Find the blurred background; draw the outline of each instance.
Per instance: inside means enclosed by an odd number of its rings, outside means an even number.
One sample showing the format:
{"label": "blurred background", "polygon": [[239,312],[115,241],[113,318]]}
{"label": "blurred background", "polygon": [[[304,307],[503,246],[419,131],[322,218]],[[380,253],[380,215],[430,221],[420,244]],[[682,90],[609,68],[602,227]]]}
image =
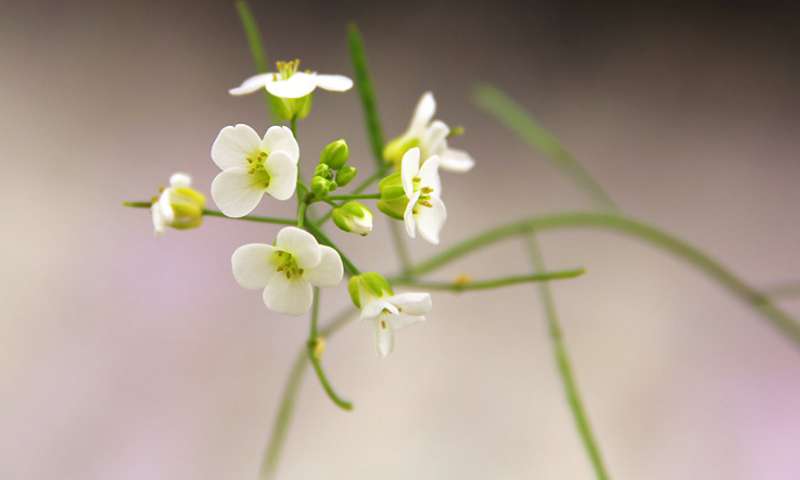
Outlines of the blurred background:
{"label": "blurred background", "polygon": [[[232,2],[11,2],[0,2],[0,119],[4,223],[0,244],[0,479],[255,479],[288,370],[307,334],[307,320],[269,313],[257,293],[239,288],[230,274],[230,253],[243,243],[272,241],[276,227],[209,218],[201,229],[154,238],[148,211],[123,209],[122,200],[148,200],[175,170],[190,172],[203,192],[218,171],[209,158],[210,145],[221,127],[243,121],[263,131],[268,125],[261,95],[231,98],[226,90],[255,72]],[[344,33],[346,21],[356,20],[362,28],[387,136],[403,132],[419,95],[431,89],[439,102],[438,117],[468,132],[453,144],[470,151],[478,163],[469,175],[446,174],[448,217],[442,248],[486,227],[532,214],[591,208],[585,196],[519,139],[473,106],[470,96],[476,82],[492,82],[522,103],[567,145],[628,213],[688,239],[758,287],[798,279],[800,140],[797,49],[800,23],[794,2],[605,3],[544,0],[475,2],[296,2],[253,2],[271,60],[301,58],[304,66],[323,72],[351,74]],[[691,267],[630,238],[594,230],[543,234],[543,248],[551,269],[586,266],[587,276],[554,284],[557,304],[589,414],[614,478],[796,479],[800,474],[796,443],[800,432],[800,353],[764,320]],[[593,476],[565,404],[535,288],[517,287],[463,295],[437,293],[428,323],[399,332],[395,353],[383,361],[375,355],[372,328],[355,322],[329,341],[324,363],[334,384],[357,408],[342,413],[326,398],[313,374],[305,376],[279,478],[486,479],[587,479]],[[298,132],[307,168],[327,141],[345,136],[364,175],[371,165],[357,94],[322,93]],[[463,272],[479,278],[530,271],[523,243],[511,240],[452,264],[432,277],[448,280]],[[331,231],[362,268],[387,272],[396,269],[383,219],[366,240]],[[323,295],[323,320],[349,302],[344,286]],[[257,213],[287,215],[292,206],[265,199]],[[410,243],[419,260],[437,250],[419,240]],[[800,316],[800,301],[781,305]]]}

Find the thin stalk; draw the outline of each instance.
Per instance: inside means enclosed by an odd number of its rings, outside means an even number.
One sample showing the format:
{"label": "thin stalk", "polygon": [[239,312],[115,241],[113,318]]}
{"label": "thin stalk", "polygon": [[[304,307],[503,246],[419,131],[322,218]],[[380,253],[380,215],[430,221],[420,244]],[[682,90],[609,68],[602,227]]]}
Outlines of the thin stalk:
{"label": "thin stalk", "polygon": [[526,283],[544,282],[554,280],[571,279],[583,275],[586,269],[580,268],[575,269],[558,271],[533,273],[535,274],[509,276],[493,279],[475,281],[467,279],[462,281],[448,282],[424,281],[414,280],[401,277],[388,279],[392,285],[396,285],[419,288],[429,290],[447,291],[458,293],[466,291],[485,290],[498,288]]}
{"label": "thin stalk", "polygon": [[381,193],[371,193],[369,194],[354,194],[332,195],[328,195],[326,198],[330,200],[345,200],[368,199],[381,199]]}
{"label": "thin stalk", "polygon": [[[228,217],[219,211],[215,210],[203,209],[203,215],[206,216],[217,217],[232,220],[238,220],[254,222],[275,224],[284,225],[296,225],[296,219],[272,217],[249,215],[237,218]],[[132,208],[150,208],[153,203],[146,201],[125,201],[122,205]]]}
{"label": "thin stalk", "polygon": [[[261,33],[254,16],[248,4],[245,0],[236,0],[236,8],[238,13],[246,36],[253,61],[257,72],[264,73],[268,73],[268,60],[263,45]],[[268,115],[273,114],[271,98],[268,92],[264,89],[264,96]]]}
{"label": "thin stalk", "polygon": [[[575,378],[560,324],[554,300],[549,284],[546,280],[538,285],[539,294],[543,305],[548,325],[549,335],[553,345],[553,351],[567,401],[580,437],[594,470],[597,480],[607,480],[609,476],[602,457],[598,442],[592,430]],[[528,234],[528,243],[534,271],[539,272],[546,271],[544,259],[537,241],[533,234]]]}
{"label": "thin stalk", "polygon": [[367,132],[375,163],[379,171],[385,171],[387,165],[383,160],[384,139],[376,102],[375,95],[368,68],[362,35],[354,22],[348,25],[348,45],[355,76],[355,84],[360,97],[366,123]]}
{"label": "thin stalk", "polygon": [[330,399],[339,407],[345,410],[352,410],[353,406],[351,402],[343,399],[337,394],[323,370],[320,360],[324,347],[319,336],[317,323],[319,315],[319,288],[314,287],[309,338],[307,344],[307,353],[310,360],[320,382],[324,390]]}

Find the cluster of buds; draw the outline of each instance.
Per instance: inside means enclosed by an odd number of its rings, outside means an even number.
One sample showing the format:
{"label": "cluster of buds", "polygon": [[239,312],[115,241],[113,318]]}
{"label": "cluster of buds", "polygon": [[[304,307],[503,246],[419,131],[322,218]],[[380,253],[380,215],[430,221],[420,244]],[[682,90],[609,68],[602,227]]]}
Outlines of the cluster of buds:
{"label": "cluster of buds", "polygon": [[347,163],[349,158],[349,147],[344,139],[338,139],[328,144],[322,151],[320,155],[320,160],[315,169],[314,176],[311,181],[311,189],[315,196],[319,198],[323,198],[331,192],[350,183],[357,176],[357,169]]}

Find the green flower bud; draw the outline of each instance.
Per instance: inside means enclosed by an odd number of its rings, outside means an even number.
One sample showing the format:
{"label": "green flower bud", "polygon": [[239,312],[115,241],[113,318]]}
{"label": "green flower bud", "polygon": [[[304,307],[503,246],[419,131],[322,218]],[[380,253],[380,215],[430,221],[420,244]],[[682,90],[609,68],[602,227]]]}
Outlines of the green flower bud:
{"label": "green flower bud", "polygon": [[293,99],[277,97],[273,95],[269,95],[270,105],[274,116],[279,120],[288,121],[295,117],[298,119],[305,119],[310,113],[312,105],[312,95],[308,95],[304,97]]}
{"label": "green flower bud", "polygon": [[383,154],[384,154],[384,160],[388,163],[394,164],[395,168],[399,170],[403,156],[409,149],[420,146],[420,141],[418,138],[401,136],[392,140],[385,146]]}
{"label": "green flower bud", "polygon": [[381,275],[375,272],[366,272],[359,275],[353,276],[348,283],[348,290],[355,306],[361,308],[368,302],[370,298],[379,298],[393,295],[392,288],[386,279]]}
{"label": "green flower bud", "polygon": [[391,217],[399,220],[403,220],[406,207],[408,203],[408,199],[405,194],[402,184],[402,180],[400,172],[394,172],[380,181],[379,187],[381,198],[377,203],[378,210]]}
{"label": "green flower bud", "polygon": [[322,151],[320,157],[320,163],[326,164],[332,169],[337,170],[341,168],[347,161],[349,157],[349,147],[344,139],[339,139],[328,144]]}
{"label": "green flower bud", "polygon": [[172,189],[172,193],[169,198],[170,204],[174,213],[174,219],[169,225],[176,229],[189,229],[197,227],[202,224],[203,212],[205,205],[205,196],[199,192],[189,187],[176,187]]}
{"label": "green flower bud", "polygon": [[357,168],[350,165],[344,165],[338,172],[336,176],[336,183],[340,186],[344,186],[348,184],[356,177],[358,172]]}
{"label": "green flower bud", "polygon": [[322,177],[329,180],[333,179],[334,173],[328,165],[323,163],[319,163],[315,168],[314,175]]}
{"label": "green flower bud", "polygon": [[373,230],[373,217],[371,211],[365,206],[359,202],[355,201],[350,201],[339,207],[332,210],[332,218],[335,224],[342,230],[346,232],[354,233],[365,236]]}
{"label": "green flower bud", "polygon": [[313,176],[311,183],[311,189],[313,193],[316,197],[321,198],[328,194],[331,190],[335,189],[336,185],[331,181],[321,176]]}

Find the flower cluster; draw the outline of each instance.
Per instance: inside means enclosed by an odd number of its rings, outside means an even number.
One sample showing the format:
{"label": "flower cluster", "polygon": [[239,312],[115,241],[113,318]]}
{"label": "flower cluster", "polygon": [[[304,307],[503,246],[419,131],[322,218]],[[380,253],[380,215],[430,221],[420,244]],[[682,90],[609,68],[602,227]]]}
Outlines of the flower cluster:
{"label": "flower cluster", "polygon": [[[231,259],[234,280],[243,288],[261,290],[264,304],[272,311],[290,315],[308,313],[314,303],[314,288],[338,286],[347,272],[352,303],[361,310],[361,318],[375,325],[377,352],[384,358],[393,350],[395,330],[424,320],[432,305],[429,293],[395,293],[386,278],[375,272],[361,273],[322,232],[322,224],[329,216],[340,230],[366,237],[373,229],[373,213],[361,200],[375,200],[378,210],[393,219],[403,221],[408,237],[416,238],[417,234],[432,244],[438,244],[448,214],[442,199],[441,171],[467,172],[475,163],[467,153],[448,147],[447,139],[461,132],[434,118],[436,101],[431,93],[425,93],[418,103],[407,131],[388,143],[383,153],[388,173],[378,180],[378,193],[362,193],[371,183],[364,183],[349,194],[337,194],[338,189],[348,186],[358,173],[357,168],[349,164],[350,150],[344,138],[332,141],[321,152],[310,183],[304,184],[299,171],[301,152],[294,130],[298,121],[310,113],[313,94],[317,88],[341,92],[349,90],[354,83],[347,77],[299,70],[299,61],[277,62],[277,72],[255,75],[229,91],[233,95],[243,95],[265,89],[280,118],[291,121],[291,126],[271,125],[262,136],[246,123],[223,127],[211,146],[211,160],[221,170],[211,183],[211,196],[223,215],[233,218],[247,217],[257,208],[266,193],[278,202],[297,198],[297,221],[283,220],[274,223],[295,223],[280,229],[273,243],[250,243],[235,249]],[[160,234],[167,227],[186,229],[199,226],[206,211],[204,196],[192,188],[190,177],[176,173],[151,206],[155,231]],[[330,206],[328,216],[311,218],[308,207],[315,204]]]}

